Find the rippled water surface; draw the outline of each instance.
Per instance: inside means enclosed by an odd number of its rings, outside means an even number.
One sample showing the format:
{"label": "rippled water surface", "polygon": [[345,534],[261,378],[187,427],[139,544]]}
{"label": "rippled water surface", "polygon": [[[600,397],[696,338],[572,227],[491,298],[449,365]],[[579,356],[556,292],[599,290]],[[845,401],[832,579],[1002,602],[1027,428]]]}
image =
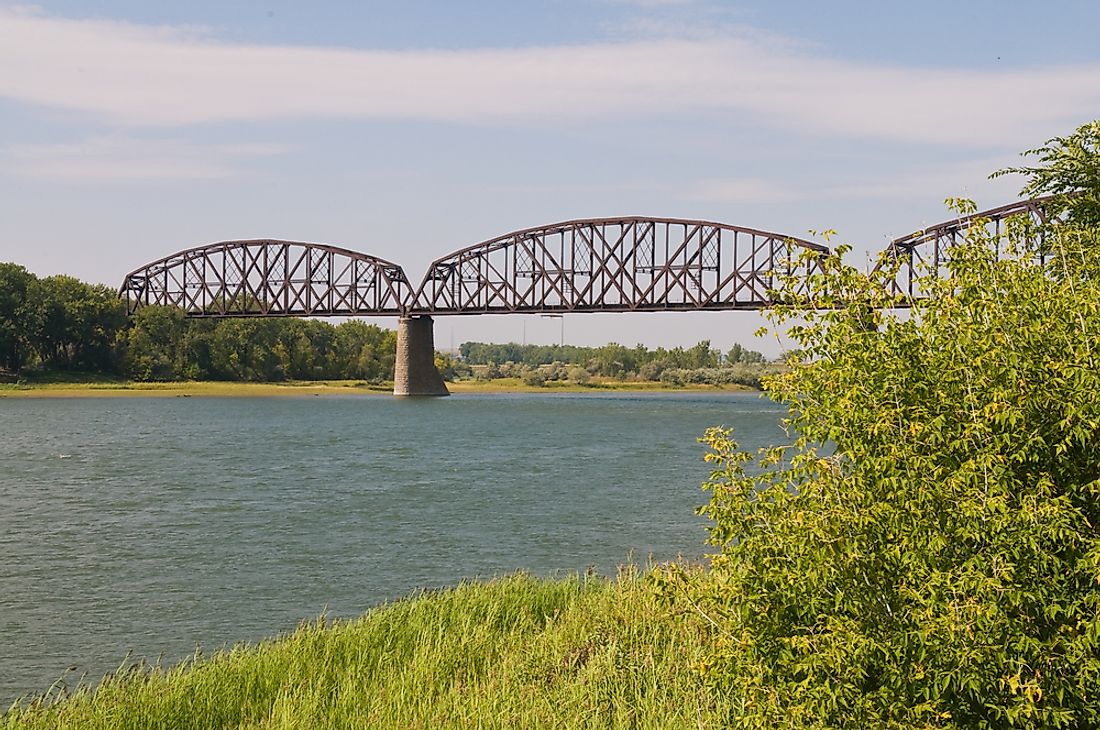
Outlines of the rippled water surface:
{"label": "rippled water surface", "polygon": [[522,569],[542,575],[595,568],[609,574],[632,554],[639,560],[702,555],[706,529],[692,509],[706,499],[698,486],[708,473],[697,438],[709,425],[732,425],[747,448],[777,441],[779,409],[756,394],[523,395],[401,400],[380,396],[246,398],[0,399],[0,704],[45,689],[71,666],[70,682],[83,673],[94,679],[132,654],[172,662],[195,651],[273,635],[319,615],[350,616],[411,591]]}

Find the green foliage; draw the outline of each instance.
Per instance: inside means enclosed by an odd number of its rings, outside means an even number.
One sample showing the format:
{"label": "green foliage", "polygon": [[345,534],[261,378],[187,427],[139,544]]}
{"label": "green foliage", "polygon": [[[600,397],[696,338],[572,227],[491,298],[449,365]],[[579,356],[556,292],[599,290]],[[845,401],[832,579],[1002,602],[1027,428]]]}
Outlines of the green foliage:
{"label": "green foliage", "polygon": [[765,362],[765,358],[761,353],[743,348],[740,344],[734,344],[725,357],[726,364],[755,364]]}
{"label": "green foliage", "polygon": [[1041,164],[1029,167],[1012,167],[996,171],[991,177],[1013,174],[1026,174],[1030,179],[1021,192],[1025,196],[1053,195],[1060,196],[1057,206],[1068,211],[1070,222],[1086,226],[1100,225],[1100,119],[1080,126],[1072,135],[1051,138],[1041,147],[1023,152],[1024,156],[1037,157]]}
{"label": "green foliage", "polygon": [[760,389],[765,377],[777,373],[779,367],[760,364],[743,364],[740,363],[721,368],[673,369],[662,370],[659,377],[660,382],[679,386],[691,384],[704,384],[718,386],[735,384]]}
{"label": "green foliage", "polygon": [[1036,232],[1020,221],[998,242],[977,231],[953,249],[947,278],[929,284],[932,296],[905,313],[890,312],[889,269],[867,274],[831,258],[811,290],[829,292],[775,310],[776,324],[798,321],[788,332],[802,349],[789,370],[766,383],[771,397],[789,407],[790,442],[749,455],[740,451],[728,430],[711,430],[704,439],[715,471],[705,486],[713,493],[703,512],[714,521],[710,540],[721,549],[705,574],[669,569],[660,579],[711,630],[714,651],[701,665],[705,676],[738,699],[730,723],[745,727],[943,727],[998,728],[1098,727],[1100,720],[1100,364],[1100,228],[1071,223],[1046,229],[1047,264],[1031,255]]}
{"label": "green foliage", "polygon": [[37,278],[21,266],[11,263],[0,263],[0,369],[18,371],[24,366],[31,351],[31,332],[35,314],[33,306]]}
{"label": "green foliage", "polygon": [[[460,346],[461,357],[470,365],[493,365],[500,368],[508,362],[533,368],[557,364],[584,367],[590,375],[617,378],[636,378],[649,381],[659,381],[662,372],[670,368],[683,370],[714,369],[724,365],[762,363],[766,360],[761,353],[745,349],[736,344],[725,357],[706,340],[686,349],[678,347],[672,349],[658,348],[652,351],[641,345],[631,348],[614,343],[599,347],[529,345],[468,342]],[[560,377],[550,372],[544,372],[548,380],[575,380],[564,369]]]}
{"label": "green foliage", "polygon": [[22,267],[11,263],[0,263],[0,368],[15,371],[35,367],[78,371],[117,372],[118,362],[117,336],[126,322],[125,309],[113,291],[103,285],[90,285],[68,276],[59,275],[40,279]]}
{"label": "green foliage", "polygon": [[703,651],[703,636],[671,618],[633,571],[614,582],[589,578],[542,581],[521,575],[429,594],[376,609],[354,621],[304,625],[291,635],[250,648],[241,647],[171,669],[121,671],[98,688],[18,707],[0,718],[2,730],[69,730],[274,728],[536,728],[540,727],[665,728],[719,727],[725,700],[701,687],[692,667]]}
{"label": "green foliage", "polygon": [[591,375],[585,368],[578,366],[574,366],[567,369],[567,379],[572,382],[580,385],[584,385],[589,383],[591,379]]}
{"label": "green foliage", "polygon": [[292,318],[188,319],[180,309],[145,305],[128,320],[124,305],[113,290],[61,275],[40,279],[17,264],[0,263],[0,371],[34,370],[75,373],[122,374],[137,381],[188,380],[276,381],[285,380],[351,379],[378,382],[393,379],[396,333],[354,320],[335,326],[325,322]]}
{"label": "green foliage", "polygon": [[521,378],[523,383],[526,385],[534,387],[542,387],[547,381],[546,375],[539,369],[532,369],[523,373]]}
{"label": "green foliage", "polygon": [[128,331],[121,335],[125,343],[123,362],[123,369],[132,379],[146,381],[179,379],[181,372],[181,344],[185,331],[185,317],[183,312],[175,307],[147,306],[135,313]]}
{"label": "green foliage", "polygon": [[436,352],[435,357],[435,366],[445,381],[453,381],[457,379],[472,377],[473,372],[469,365],[462,361],[457,359],[451,355],[442,353]]}
{"label": "green foliage", "polygon": [[124,336],[123,373],[135,380],[215,380],[269,382],[287,380],[355,379],[379,382],[392,378],[395,354],[395,333],[354,320],[334,326],[325,322],[288,318],[187,319],[181,310],[169,307],[145,306],[136,312]]}
{"label": "green foliage", "polygon": [[38,356],[44,364],[56,368],[108,372],[114,371],[117,367],[115,344],[118,332],[126,325],[125,308],[114,291],[104,285],[90,285],[69,276],[56,275],[39,280],[36,306],[40,311],[39,328],[33,337]]}

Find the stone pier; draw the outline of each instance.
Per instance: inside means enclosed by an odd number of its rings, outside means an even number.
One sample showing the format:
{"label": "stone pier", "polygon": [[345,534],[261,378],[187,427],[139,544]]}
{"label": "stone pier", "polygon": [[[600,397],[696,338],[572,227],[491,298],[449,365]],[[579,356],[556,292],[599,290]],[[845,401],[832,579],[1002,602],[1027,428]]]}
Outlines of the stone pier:
{"label": "stone pier", "polygon": [[398,322],[394,386],[394,395],[403,396],[446,396],[450,394],[435,364],[433,319],[429,316],[411,316],[400,318]]}

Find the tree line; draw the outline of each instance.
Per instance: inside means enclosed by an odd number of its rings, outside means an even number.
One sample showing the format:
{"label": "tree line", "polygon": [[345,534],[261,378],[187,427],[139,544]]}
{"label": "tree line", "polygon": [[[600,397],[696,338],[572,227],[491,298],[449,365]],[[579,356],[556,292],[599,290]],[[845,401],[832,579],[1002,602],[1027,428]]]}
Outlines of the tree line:
{"label": "tree line", "polygon": [[[192,319],[179,308],[149,305],[128,318],[124,304],[110,287],[86,283],[65,274],[40,278],[16,263],[0,263],[0,371],[11,374],[53,371],[114,375],[140,381],[199,380],[256,381],[347,379],[379,382],[393,379],[396,341],[395,332],[354,320],[337,324],[297,318],[266,318]],[[738,382],[758,386],[764,355],[736,344],[724,353],[705,340],[689,348],[630,348],[614,343],[598,347],[503,344],[468,342],[460,346],[461,360],[439,354],[436,362],[447,379],[467,377],[510,377],[587,382],[588,377],[665,381],[673,384]]]}
{"label": "tree line", "polygon": [[146,306],[128,318],[124,304],[108,286],[88,284],[65,274],[40,278],[15,263],[0,263],[0,370],[15,374],[30,371],[60,371],[116,375],[138,380],[204,380],[263,381],[329,379],[359,379],[378,382],[393,378],[396,337],[395,332],[354,320],[338,324],[294,318],[192,319],[175,307]]}
{"label": "tree line", "polygon": [[117,337],[127,326],[126,309],[112,289],[101,285],[90,285],[69,276],[61,275],[39,278],[21,266],[11,263],[0,263],[0,369],[18,373],[29,366],[95,372],[116,372],[118,367]]}
{"label": "tree line", "polygon": [[531,369],[554,364],[580,366],[591,374],[606,377],[636,377],[646,380],[658,380],[664,371],[718,369],[724,366],[761,364],[767,361],[763,354],[735,344],[726,354],[711,346],[710,340],[704,340],[689,348],[678,347],[670,349],[659,347],[652,351],[641,344],[631,348],[614,343],[598,347],[585,347],[569,345],[522,345],[515,343],[500,344],[473,342],[464,343],[458,348],[463,361],[470,366],[490,366],[498,369],[508,364],[526,366]]}

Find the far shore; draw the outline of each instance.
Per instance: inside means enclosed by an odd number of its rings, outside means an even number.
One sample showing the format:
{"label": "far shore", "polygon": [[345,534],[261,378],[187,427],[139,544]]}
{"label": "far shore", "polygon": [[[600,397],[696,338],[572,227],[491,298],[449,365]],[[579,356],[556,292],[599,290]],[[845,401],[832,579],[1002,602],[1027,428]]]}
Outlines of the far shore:
{"label": "far shore", "polygon": [[[93,382],[33,382],[0,384],[0,398],[13,397],[21,398],[120,397],[258,397],[344,395],[350,394],[383,395],[392,393],[392,383],[368,383],[364,381],[290,381],[261,383],[214,381],[139,382],[121,380],[102,380]],[[677,386],[659,382],[599,380],[584,385],[567,382],[549,382],[543,386],[527,385],[518,378],[502,378],[488,381],[470,380],[447,382],[448,389],[454,394],[641,392],[750,392],[755,389],[741,385],[695,385]]]}

